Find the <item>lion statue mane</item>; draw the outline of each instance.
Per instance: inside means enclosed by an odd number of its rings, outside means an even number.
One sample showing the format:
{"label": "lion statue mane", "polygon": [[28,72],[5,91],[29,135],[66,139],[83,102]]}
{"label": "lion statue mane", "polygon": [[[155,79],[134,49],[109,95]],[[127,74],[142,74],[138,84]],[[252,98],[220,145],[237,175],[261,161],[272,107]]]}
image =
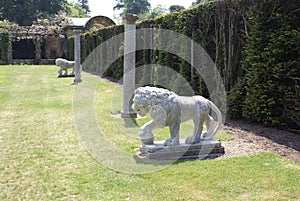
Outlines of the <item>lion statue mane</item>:
{"label": "lion statue mane", "polygon": [[[146,86],[147,87],[141,87],[135,90],[134,95],[132,109],[141,116],[145,116],[148,112],[152,119],[141,127],[139,131],[139,136],[143,144],[154,144],[154,137],[152,130],[156,128],[161,128],[168,126],[170,130],[170,138],[164,142],[164,146],[173,146],[179,144],[179,138],[180,124],[191,119],[193,120],[194,126],[194,134],[186,138],[185,143],[188,144],[194,144],[206,140],[212,140],[215,134],[221,126],[222,122],[222,115],[219,109],[209,100],[201,96],[180,96],[173,92],[166,89]],[[210,114],[211,109],[217,115],[217,124],[216,126],[215,121]],[[202,132],[204,122],[206,125],[206,132]]]}

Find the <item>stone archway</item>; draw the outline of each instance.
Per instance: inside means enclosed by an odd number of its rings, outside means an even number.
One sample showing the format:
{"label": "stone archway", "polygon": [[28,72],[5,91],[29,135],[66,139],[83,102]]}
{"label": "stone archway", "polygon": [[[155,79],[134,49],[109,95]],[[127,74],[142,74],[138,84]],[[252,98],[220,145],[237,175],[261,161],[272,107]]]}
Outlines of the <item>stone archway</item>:
{"label": "stone archway", "polygon": [[90,18],[85,25],[85,30],[89,30],[93,28],[97,28],[97,29],[116,25],[114,21],[107,17],[103,16],[97,16]]}

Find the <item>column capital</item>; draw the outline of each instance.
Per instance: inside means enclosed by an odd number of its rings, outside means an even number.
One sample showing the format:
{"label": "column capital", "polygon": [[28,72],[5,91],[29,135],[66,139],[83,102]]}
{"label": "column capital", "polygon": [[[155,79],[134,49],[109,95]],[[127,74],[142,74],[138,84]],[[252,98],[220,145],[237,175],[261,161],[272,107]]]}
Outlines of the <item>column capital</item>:
{"label": "column capital", "polygon": [[139,19],[137,15],[131,14],[126,14],[123,16],[123,20],[125,21],[125,24],[135,24],[135,22]]}
{"label": "column capital", "polygon": [[82,33],[82,29],[75,29],[72,31],[76,34],[81,34]]}

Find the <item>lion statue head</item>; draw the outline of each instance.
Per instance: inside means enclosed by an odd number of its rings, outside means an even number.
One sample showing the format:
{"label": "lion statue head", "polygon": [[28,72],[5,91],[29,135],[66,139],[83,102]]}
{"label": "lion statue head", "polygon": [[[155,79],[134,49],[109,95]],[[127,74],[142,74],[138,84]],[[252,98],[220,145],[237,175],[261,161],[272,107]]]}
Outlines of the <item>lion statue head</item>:
{"label": "lion statue head", "polygon": [[135,91],[135,96],[134,96],[132,109],[137,112],[140,116],[144,116],[148,113],[150,113],[150,110],[156,108],[156,110],[159,106],[162,107],[166,104],[169,103],[173,102],[175,97],[178,95],[166,89],[159,88],[146,86],[147,87],[141,87],[136,90]]}

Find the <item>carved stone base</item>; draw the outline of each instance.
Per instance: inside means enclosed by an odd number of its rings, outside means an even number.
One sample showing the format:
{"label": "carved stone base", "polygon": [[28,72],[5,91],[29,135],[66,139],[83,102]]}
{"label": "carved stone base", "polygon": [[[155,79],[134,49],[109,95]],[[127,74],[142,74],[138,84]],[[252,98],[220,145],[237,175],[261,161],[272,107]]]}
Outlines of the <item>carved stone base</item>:
{"label": "carved stone base", "polygon": [[180,145],[174,146],[163,146],[163,141],[155,141],[153,145],[147,145],[143,144],[140,149],[139,157],[145,160],[155,160],[153,161],[162,160],[190,160],[201,159],[199,160],[208,159],[213,159],[222,156],[225,152],[224,148],[219,141],[202,141],[196,144],[184,144],[184,140],[180,140]]}
{"label": "carved stone base", "polygon": [[58,78],[71,77],[75,77],[75,75],[74,74],[70,74],[66,75],[62,74],[63,75],[58,75]]}

